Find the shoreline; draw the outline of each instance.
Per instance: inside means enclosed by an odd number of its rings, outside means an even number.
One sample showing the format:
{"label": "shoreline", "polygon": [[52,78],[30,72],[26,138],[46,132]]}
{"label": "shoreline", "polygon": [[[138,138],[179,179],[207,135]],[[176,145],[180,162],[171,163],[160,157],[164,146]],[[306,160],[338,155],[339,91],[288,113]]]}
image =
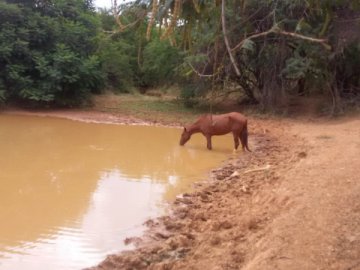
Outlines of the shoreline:
{"label": "shoreline", "polygon": [[[182,194],[174,202],[169,204],[169,214],[148,220],[145,224],[147,228],[141,237],[128,237],[123,241],[136,247],[131,250],[109,255],[97,265],[89,266],[88,270],[127,269],[234,269],[261,270],[284,269],[350,269],[357,266],[360,255],[360,236],[357,232],[360,224],[360,204],[357,199],[360,192],[360,183],[357,178],[360,173],[360,169],[357,163],[360,152],[359,136],[360,132],[360,115],[352,115],[334,119],[316,117],[309,120],[309,115],[301,118],[273,118],[249,117],[249,146],[253,152],[247,153],[239,152],[210,173],[210,177],[196,183],[192,192]],[[77,117],[82,116],[87,120],[115,120],[124,124],[134,122],[151,124],[151,121],[134,120],[126,115],[100,112],[96,108],[91,112],[87,111],[80,113],[76,109]],[[176,123],[169,126],[180,126]]]}
{"label": "shoreline", "polygon": [[[210,227],[214,232],[230,230],[235,227],[231,219],[220,220],[214,215],[208,216],[209,210],[217,212],[222,209],[221,200],[215,196],[220,194],[230,201],[236,203],[239,197],[247,203],[253,200],[254,193],[262,189],[263,185],[262,180],[266,180],[267,184],[276,183],[277,176],[274,170],[274,157],[268,158],[267,151],[272,149],[279,153],[284,152],[276,137],[284,128],[271,120],[264,120],[256,119],[256,122],[250,118],[249,140],[253,153],[244,153],[240,150],[236,155],[230,158],[209,172],[209,178],[196,182],[192,192],[179,195],[173,202],[169,202],[168,208],[169,214],[145,221],[146,228],[142,235],[134,237],[130,236],[123,240],[126,245],[132,244],[134,249],[121,251],[115,255],[108,255],[106,259],[98,265],[85,269],[146,269],[151,265],[166,265],[191,253],[192,249],[206,234],[202,235],[204,230],[203,226]],[[180,124],[166,125],[123,115],[117,115],[91,110],[50,110],[32,111],[11,109],[1,112],[10,115],[24,115],[62,118],[90,123],[99,123],[129,125],[149,125],[173,127],[180,127]],[[264,218],[239,216],[235,219],[242,219],[242,229],[250,232],[258,230],[264,222]],[[210,236],[210,245],[218,245],[222,240],[217,237]]]}

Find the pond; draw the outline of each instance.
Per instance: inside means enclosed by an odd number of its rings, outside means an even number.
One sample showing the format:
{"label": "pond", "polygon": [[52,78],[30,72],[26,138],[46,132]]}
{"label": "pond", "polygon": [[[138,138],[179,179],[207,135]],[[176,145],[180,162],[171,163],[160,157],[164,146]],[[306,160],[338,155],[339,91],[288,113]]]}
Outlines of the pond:
{"label": "pond", "polygon": [[200,134],[195,135],[184,148],[178,145],[181,130],[177,128],[86,123],[58,118],[10,115],[0,115],[0,184],[0,269],[8,270],[17,269],[79,269],[97,264],[109,254],[129,248],[122,241],[127,237],[141,235],[144,229],[143,223],[148,219],[165,213],[167,204],[180,194],[191,190],[192,183],[206,179],[210,169],[219,166],[232,152],[233,143],[232,136],[215,137],[213,141],[214,151],[207,151],[205,139]]}

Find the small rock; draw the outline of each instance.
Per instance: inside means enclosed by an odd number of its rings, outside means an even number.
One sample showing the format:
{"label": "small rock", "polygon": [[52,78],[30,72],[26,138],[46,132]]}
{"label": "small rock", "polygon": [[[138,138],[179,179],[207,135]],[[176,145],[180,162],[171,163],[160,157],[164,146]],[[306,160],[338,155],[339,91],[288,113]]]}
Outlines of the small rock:
{"label": "small rock", "polygon": [[229,177],[229,178],[233,178],[238,176],[241,174],[237,171],[234,171]]}
{"label": "small rock", "polygon": [[232,228],[232,224],[228,221],[223,221],[221,224],[221,228],[228,229]]}
{"label": "small rock", "polygon": [[186,204],[193,204],[193,203],[190,199],[186,198],[177,198],[174,203],[177,204],[181,203]]}
{"label": "small rock", "polygon": [[157,232],[156,234],[155,232],[155,236],[158,238],[167,239],[173,235],[161,232]]}
{"label": "small rock", "polygon": [[210,241],[211,245],[216,246],[220,244],[221,242],[221,241],[220,237],[216,236],[213,236]]}

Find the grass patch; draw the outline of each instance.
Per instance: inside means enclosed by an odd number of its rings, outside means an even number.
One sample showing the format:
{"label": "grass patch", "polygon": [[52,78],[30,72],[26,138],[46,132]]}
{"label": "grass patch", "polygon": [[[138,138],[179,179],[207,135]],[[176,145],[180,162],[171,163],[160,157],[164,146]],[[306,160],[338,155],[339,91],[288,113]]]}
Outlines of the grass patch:
{"label": "grass patch", "polygon": [[212,113],[215,114],[225,113],[231,111],[236,111],[240,106],[232,103],[216,103],[213,101],[212,109],[210,109],[210,104],[206,99],[202,100],[196,107],[186,107],[181,99],[175,94],[167,92],[166,95],[159,96],[153,95],[146,95],[135,92],[131,94],[119,94],[107,93],[102,95],[94,96],[93,101],[94,110],[116,114],[127,115],[149,121],[167,124],[175,124],[184,125],[193,122],[199,115]]}
{"label": "grass patch", "polygon": [[200,114],[209,113],[209,111],[204,108],[186,108],[179,100],[174,97],[156,97],[137,94],[127,95],[122,94],[120,95],[107,94],[95,97],[93,101],[95,109],[105,112],[128,115],[150,121],[161,122],[167,124],[173,123],[184,124],[194,121]]}

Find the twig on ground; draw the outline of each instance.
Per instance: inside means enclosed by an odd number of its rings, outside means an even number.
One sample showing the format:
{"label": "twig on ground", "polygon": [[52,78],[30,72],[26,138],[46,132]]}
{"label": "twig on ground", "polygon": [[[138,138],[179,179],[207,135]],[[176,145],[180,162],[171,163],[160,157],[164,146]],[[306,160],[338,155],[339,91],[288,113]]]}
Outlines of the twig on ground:
{"label": "twig on ground", "polygon": [[266,166],[258,168],[245,171],[243,174],[245,174],[253,172],[257,172],[261,171],[268,170],[271,168],[271,165],[267,164]]}

